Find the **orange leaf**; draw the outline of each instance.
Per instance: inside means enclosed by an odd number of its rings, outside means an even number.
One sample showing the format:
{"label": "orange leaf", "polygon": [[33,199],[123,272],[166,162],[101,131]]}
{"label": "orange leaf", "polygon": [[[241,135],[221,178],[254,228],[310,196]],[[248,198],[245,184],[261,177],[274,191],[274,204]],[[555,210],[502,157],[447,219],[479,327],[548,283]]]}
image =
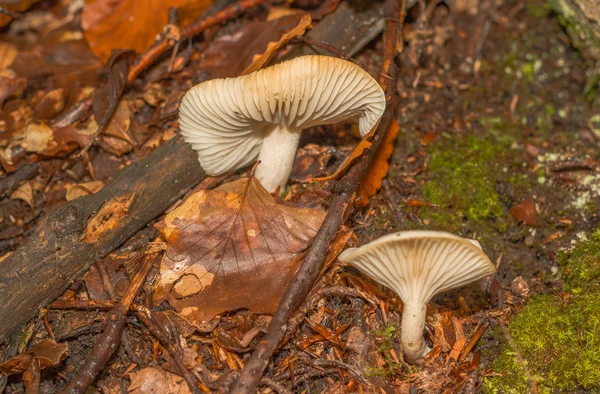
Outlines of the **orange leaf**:
{"label": "orange leaf", "polygon": [[216,190],[201,191],[194,194],[156,226],[169,244],[161,265],[161,282],[167,301],[188,320],[194,324],[199,324],[222,312],[240,308],[248,308],[257,313],[271,313],[275,311],[288,283],[300,263],[299,257],[322,223],[326,212],[305,208],[294,208],[277,203],[255,178],[246,178],[220,186]]}
{"label": "orange leaf", "polygon": [[525,200],[519,204],[514,205],[509,211],[509,212],[518,222],[522,222],[530,226],[537,226],[537,220],[535,208],[535,203],[534,199],[530,197]]}
{"label": "orange leaf", "polygon": [[192,9],[199,15],[211,5],[211,0],[87,0],[82,15],[82,26],[85,37],[89,43],[93,53],[103,61],[108,61],[112,49],[131,49],[139,53],[143,52],[154,43],[157,34],[161,33],[168,22],[168,11],[170,7],[183,7],[187,10]]}
{"label": "orange leaf", "polygon": [[399,125],[394,118],[390,122],[383,140],[379,146],[374,158],[373,158],[369,167],[363,177],[360,184],[355,202],[355,206],[366,206],[371,196],[375,195],[381,186],[383,178],[387,175],[389,166],[388,161],[392,154],[394,149],[394,143],[399,131]]}

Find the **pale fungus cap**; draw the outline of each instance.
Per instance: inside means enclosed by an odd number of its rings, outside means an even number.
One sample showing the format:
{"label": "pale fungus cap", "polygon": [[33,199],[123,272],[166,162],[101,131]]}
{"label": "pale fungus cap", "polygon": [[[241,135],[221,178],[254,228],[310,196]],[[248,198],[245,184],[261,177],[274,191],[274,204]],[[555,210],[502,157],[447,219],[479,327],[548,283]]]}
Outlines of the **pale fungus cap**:
{"label": "pale fungus cap", "polygon": [[326,56],[303,56],[237,78],[215,79],[196,85],[186,93],[180,106],[180,130],[185,140],[197,151],[200,163],[208,175],[215,176],[246,166],[259,159],[261,163],[256,170],[256,176],[267,190],[273,191],[279,186],[285,186],[290,174],[302,129],[316,125],[331,124],[351,118],[358,118],[360,135],[365,135],[377,124],[385,108],[385,95],[376,80],[358,66],[348,61]]}
{"label": "pale fungus cap", "polygon": [[496,272],[494,266],[477,241],[463,238],[446,232],[428,231],[405,231],[384,236],[359,248],[349,248],[339,255],[340,260],[351,264],[378,282],[394,290],[401,298],[405,304],[403,316],[401,340],[407,361],[413,363],[428,351],[423,339],[423,332],[425,321],[426,304],[436,294],[462,286]]}

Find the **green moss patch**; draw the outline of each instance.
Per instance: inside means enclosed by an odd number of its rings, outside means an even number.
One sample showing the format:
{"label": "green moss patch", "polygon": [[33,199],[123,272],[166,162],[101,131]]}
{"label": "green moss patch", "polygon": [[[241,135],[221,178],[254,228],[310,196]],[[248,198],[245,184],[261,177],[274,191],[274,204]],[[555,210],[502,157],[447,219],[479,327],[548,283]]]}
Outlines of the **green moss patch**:
{"label": "green moss patch", "polygon": [[429,157],[428,168],[430,178],[424,185],[423,196],[426,201],[438,205],[434,207],[427,207],[422,210],[422,218],[432,227],[454,232],[460,232],[463,220],[482,223],[481,229],[487,227],[488,222],[497,224],[500,229],[504,229],[508,220],[507,213],[496,191],[496,181],[502,179],[503,165],[514,160],[509,157],[513,140],[503,129],[503,122],[498,117],[481,121],[485,130],[485,138],[473,135],[461,137],[442,135],[439,140],[428,148]]}
{"label": "green moss patch", "polygon": [[[540,295],[532,297],[527,304],[509,325],[509,331],[516,345],[527,364],[528,370],[542,392],[553,392],[557,389],[563,392],[581,389],[597,392],[600,388],[600,227],[587,240],[571,251],[561,257],[561,270],[564,274],[566,294],[560,295]],[[483,390],[487,393],[528,393],[529,385],[522,367],[517,360],[511,347],[505,344],[502,352],[492,366],[493,370],[505,376],[487,379]]]}

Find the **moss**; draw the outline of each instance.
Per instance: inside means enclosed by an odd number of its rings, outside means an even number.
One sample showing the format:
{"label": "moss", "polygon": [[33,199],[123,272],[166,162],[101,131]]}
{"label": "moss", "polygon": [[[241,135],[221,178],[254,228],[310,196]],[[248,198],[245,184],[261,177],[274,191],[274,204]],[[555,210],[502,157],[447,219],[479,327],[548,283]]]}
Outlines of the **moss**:
{"label": "moss", "polygon": [[402,364],[397,362],[389,356],[391,351],[393,342],[397,341],[397,337],[399,333],[399,329],[393,324],[391,324],[378,330],[371,331],[378,344],[378,351],[381,355],[385,364],[379,367],[367,366],[365,373],[366,377],[383,376],[388,376],[397,374],[402,369]]}
{"label": "moss", "polygon": [[495,189],[496,183],[506,161],[498,158],[506,157],[514,140],[504,131],[502,122],[499,118],[482,119],[481,124],[487,129],[485,140],[470,134],[459,139],[454,136],[442,136],[441,140],[430,146],[428,167],[431,178],[423,187],[424,200],[437,205],[437,207],[425,207],[422,211],[422,218],[429,221],[430,226],[454,232],[460,231],[463,219],[476,222],[485,223],[491,218],[500,230],[506,227],[506,212]]}
{"label": "moss", "polygon": [[[600,227],[587,240],[571,251],[560,258],[566,293],[560,296],[554,295],[540,295],[532,297],[528,303],[509,325],[509,331],[516,345],[526,362],[528,371],[535,380],[541,392],[570,391],[580,389],[590,390],[597,392],[600,388],[600,307]],[[485,393],[521,393],[528,392],[529,386],[526,376],[511,347],[505,344],[503,350],[492,366],[494,372],[502,373],[503,377],[497,377],[486,380],[484,387]]]}
{"label": "moss", "polygon": [[574,294],[578,294],[588,291],[596,291],[600,294],[598,287],[600,284],[600,226],[589,236],[587,241],[581,243],[579,246],[567,253],[563,253],[559,258],[561,269],[565,278],[565,290]]}

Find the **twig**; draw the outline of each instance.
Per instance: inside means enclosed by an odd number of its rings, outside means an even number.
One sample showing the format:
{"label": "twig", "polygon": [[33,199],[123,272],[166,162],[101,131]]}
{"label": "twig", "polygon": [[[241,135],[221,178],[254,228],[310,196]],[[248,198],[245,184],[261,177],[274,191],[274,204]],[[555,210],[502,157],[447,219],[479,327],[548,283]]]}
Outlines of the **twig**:
{"label": "twig", "polygon": [[261,381],[262,384],[269,387],[269,388],[273,390],[279,394],[291,394],[291,392],[286,389],[283,385],[269,378],[265,377],[263,377]]}
{"label": "twig", "polygon": [[3,198],[9,195],[15,190],[24,182],[35,177],[39,172],[39,168],[37,164],[28,164],[21,167],[15,172],[0,180],[0,198]]}
{"label": "twig", "polygon": [[[189,26],[181,31],[181,40],[189,39],[199,34],[209,28],[220,24],[238,16],[248,9],[255,7],[269,0],[242,0],[225,8],[214,15],[205,18]],[[138,61],[130,68],[127,80],[126,86],[131,86],[138,76],[176,44],[176,42],[168,37],[162,37],[159,41],[155,43],[145,52],[140,56]],[[77,103],[62,115],[51,123],[52,128],[59,128],[64,127],[74,122],[82,117],[92,107],[92,99],[89,97]]]}
{"label": "twig", "polygon": [[67,310],[71,309],[80,310],[108,310],[112,309],[116,304],[112,301],[106,301],[84,300],[57,300],[48,306],[48,309],[52,309]]}
{"label": "twig", "polygon": [[191,392],[195,394],[201,394],[202,392],[199,388],[199,382],[197,377],[191,372],[187,368],[184,363],[180,352],[171,343],[169,339],[168,334],[165,330],[159,323],[150,310],[144,306],[136,304],[134,310],[139,319],[158,340],[175,362],[187,383]]}
{"label": "twig", "polygon": [[72,379],[60,392],[60,394],[73,394],[84,393],[112,356],[117,348],[126,320],[128,312],[138,292],[145,280],[153,264],[162,253],[147,254],[142,258],[139,269],[133,278],[127,290],[122,299],[107,315],[107,321],[103,331],[90,353],[86,358],[83,365],[76,378]]}
{"label": "twig", "polygon": [[500,321],[498,322],[509,345],[514,352],[515,356],[517,360],[521,366],[527,378],[529,384],[534,394],[538,393],[537,385],[536,382],[530,373],[526,363],[521,353],[513,339],[508,329],[504,323]]}
{"label": "twig", "polygon": [[290,282],[276,312],[269,325],[266,340],[261,342],[246,364],[232,392],[234,394],[249,394],[254,392],[271,357],[280,341],[286,333],[287,322],[301,305],[317,278],[325,258],[328,247],[340,227],[352,212],[355,193],[361,178],[367,169],[372,158],[383,138],[393,114],[393,104],[396,70],[394,62],[399,26],[397,18],[400,14],[400,8],[397,0],[387,0],[386,5],[386,26],[384,36],[384,59],[381,73],[392,78],[380,78],[380,82],[386,93],[387,106],[373,139],[372,148],[348,172],[341,180],[352,185],[352,189],[335,196],[324,220],[322,225],[309,248],[302,264]]}

